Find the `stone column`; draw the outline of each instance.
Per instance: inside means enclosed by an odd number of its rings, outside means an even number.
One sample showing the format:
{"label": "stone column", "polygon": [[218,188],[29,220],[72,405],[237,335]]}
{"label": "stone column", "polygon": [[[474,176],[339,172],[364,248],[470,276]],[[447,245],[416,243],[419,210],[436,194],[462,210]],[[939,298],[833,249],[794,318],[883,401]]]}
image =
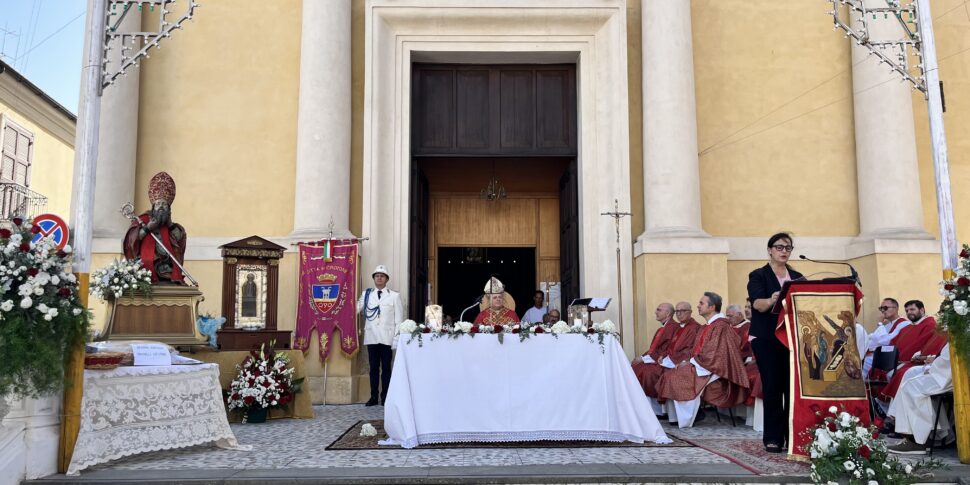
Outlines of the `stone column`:
{"label": "stone column", "polygon": [[351,0],[303,2],[299,102],[297,136],[294,223],[292,238],[311,239],[326,235],[331,218],[334,224],[334,235],[349,236],[351,140]]}
{"label": "stone column", "polygon": [[[924,229],[917,159],[917,150],[913,114],[911,84],[904,81],[885,64],[880,64],[875,56],[869,56],[869,50],[851,41],[851,47],[855,132],[860,233],[860,239],[932,239]],[[891,17],[885,20],[881,17],[867,20],[872,40],[900,39],[904,35],[898,21]],[[885,0],[869,0],[865,3],[870,7],[886,6]]]}
{"label": "stone column", "polygon": [[641,0],[642,16],[642,81],[643,103],[644,194],[645,232],[639,237],[710,237],[702,230],[698,158],[691,25],[691,4],[685,1],[653,0]]}
{"label": "stone column", "polygon": [[[127,70],[127,75],[118,78],[115,83],[104,90],[101,103],[101,116],[99,136],[99,153],[96,170],[93,237],[120,240],[131,223],[119,213],[123,204],[134,201],[138,131],[140,67],[132,67]],[[141,31],[141,13],[133,7],[121,23],[119,30],[123,32]],[[107,54],[109,71],[117,70],[120,60],[120,42],[114,42]],[[120,242],[111,246],[120,250]]]}

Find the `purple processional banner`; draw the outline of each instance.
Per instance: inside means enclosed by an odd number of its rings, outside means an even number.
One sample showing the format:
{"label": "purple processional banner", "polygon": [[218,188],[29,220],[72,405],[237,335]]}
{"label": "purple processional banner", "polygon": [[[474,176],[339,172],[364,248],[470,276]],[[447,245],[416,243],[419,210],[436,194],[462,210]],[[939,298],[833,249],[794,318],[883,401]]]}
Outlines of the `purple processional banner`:
{"label": "purple processional banner", "polygon": [[321,360],[327,360],[335,328],[339,331],[341,351],[349,357],[355,355],[359,348],[358,333],[356,325],[356,304],[358,261],[358,244],[354,241],[331,240],[319,245],[299,245],[300,262],[298,311],[294,347],[304,352],[308,351],[314,328],[318,333]]}

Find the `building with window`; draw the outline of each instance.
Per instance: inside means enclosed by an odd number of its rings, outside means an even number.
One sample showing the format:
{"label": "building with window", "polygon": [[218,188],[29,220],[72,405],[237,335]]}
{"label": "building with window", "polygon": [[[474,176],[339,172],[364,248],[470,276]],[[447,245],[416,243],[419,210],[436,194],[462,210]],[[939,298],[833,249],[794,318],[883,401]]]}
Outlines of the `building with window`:
{"label": "building with window", "polygon": [[[115,258],[128,221],[118,215],[120,205],[134,199],[138,213],[147,208],[146,184],[157,171],[168,171],[179,185],[172,216],[188,230],[187,267],[202,284],[204,312],[221,309],[221,245],[256,233],[283,245],[325,237],[332,221],[335,235],[364,237],[361,272],[385,263],[413,318],[421,320],[425,303],[439,303],[453,317],[479,293],[488,273],[500,273],[515,300],[527,305],[535,288],[551,288],[561,303],[578,296],[614,298],[603,316],[623,325],[624,347],[631,356],[644,351],[655,328],[651,311],[660,301],[695,301],[707,289],[724,295],[728,303],[743,303],[748,272],[766,263],[768,236],[781,230],[794,233],[795,255],[852,263],[859,270],[867,300],[861,321],[872,327],[877,314],[872,304],[887,296],[923,300],[931,310],[939,303],[940,262],[934,178],[925,100],[833,29],[823,1],[727,0],[354,0],[265,2],[245,8],[230,0],[208,0],[191,23],[164,40],[163,47],[105,92],[95,211],[95,268]],[[957,1],[933,0],[937,42],[946,95],[951,177],[959,240],[970,241],[970,83],[970,18]],[[308,387],[318,401],[353,402],[368,396],[364,360],[332,352],[325,374],[314,344],[308,355]],[[291,251],[280,263],[279,327],[295,328],[298,261]],[[819,277],[849,274],[843,266],[795,262],[798,271]],[[157,26],[157,12],[126,17],[132,30]],[[620,220],[619,245],[614,219],[600,214],[616,208],[633,214]]]}
{"label": "building with window", "polygon": [[0,61],[0,178],[0,219],[8,219],[15,215],[31,217],[49,211],[68,219],[71,197],[76,117],[73,113],[58,103],[10,66]]}

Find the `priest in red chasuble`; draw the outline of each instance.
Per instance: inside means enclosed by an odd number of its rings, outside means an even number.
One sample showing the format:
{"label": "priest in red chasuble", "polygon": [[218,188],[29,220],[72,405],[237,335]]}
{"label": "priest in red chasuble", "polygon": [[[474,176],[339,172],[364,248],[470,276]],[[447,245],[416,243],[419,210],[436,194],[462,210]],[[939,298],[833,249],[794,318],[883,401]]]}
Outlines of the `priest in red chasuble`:
{"label": "priest in red chasuble", "polygon": [[682,326],[673,319],[674,307],[671,303],[662,303],[655,309],[655,318],[662,325],[654,335],[649,348],[643,355],[634,359],[631,366],[646,394],[651,397],[657,397],[654,389],[657,379],[659,379],[660,369],[659,363],[668,352],[673,339]]}
{"label": "priest in red chasuble", "polygon": [[746,400],[749,384],[741,355],[740,339],[727,318],[720,311],[722,299],[717,293],[705,292],[698,304],[698,312],[709,322],[698,334],[690,361],[679,365],[672,370],[663,374],[658,385],[660,398],[673,401],[673,410],[676,414],[679,427],[684,428],[692,426],[702,399],[718,407],[732,407]]}
{"label": "priest in red chasuble", "polygon": [[748,406],[753,406],[755,398],[763,398],[763,393],[760,376],[753,354],[750,342],[750,321],[746,318],[744,310],[737,304],[728,305],[726,312],[726,317],[730,320],[735,331],[738,335],[741,341],[741,354],[749,381],[750,392],[747,399],[744,404]]}
{"label": "priest in red chasuble", "polygon": [[[138,216],[140,223],[133,221],[125,236],[123,243],[124,254],[127,260],[141,259],[143,266],[152,272],[152,283],[166,282],[183,284],[183,275],[181,269],[172,259],[173,255],[179,263],[183,263],[187,236],[184,227],[171,221],[171,206],[175,198],[176,188],[174,181],[167,172],[158,172],[149,182],[149,200],[152,208]],[[153,232],[164,248],[151,236]]]}
{"label": "priest in red chasuble", "polygon": [[486,283],[484,291],[490,305],[479,313],[474,322],[475,324],[496,325],[503,325],[519,323],[519,319],[516,313],[511,309],[506,306],[504,285],[497,278],[493,277]]}
{"label": "priest in red chasuble", "polygon": [[674,312],[676,325],[671,322],[673,334],[665,352],[659,353],[655,363],[639,366],[636,374],[651,404],[653,411],[658,415],[667,414],[659,400],[658,386],[662,375],[672,370],[680,363],[689,361],[696,337],[701,327],[691,316],[692,311],[689,302],[678,302]]}

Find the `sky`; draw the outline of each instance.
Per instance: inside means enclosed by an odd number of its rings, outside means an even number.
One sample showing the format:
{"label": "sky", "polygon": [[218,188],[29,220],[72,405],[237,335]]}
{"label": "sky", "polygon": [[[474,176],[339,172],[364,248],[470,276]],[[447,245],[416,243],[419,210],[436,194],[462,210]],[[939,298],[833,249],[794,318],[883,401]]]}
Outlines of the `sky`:
{"label": "sky", "polygon": [[0,0],[0,58],[70,111],[77,114],[80,85],[80,73],[87,0]]}

